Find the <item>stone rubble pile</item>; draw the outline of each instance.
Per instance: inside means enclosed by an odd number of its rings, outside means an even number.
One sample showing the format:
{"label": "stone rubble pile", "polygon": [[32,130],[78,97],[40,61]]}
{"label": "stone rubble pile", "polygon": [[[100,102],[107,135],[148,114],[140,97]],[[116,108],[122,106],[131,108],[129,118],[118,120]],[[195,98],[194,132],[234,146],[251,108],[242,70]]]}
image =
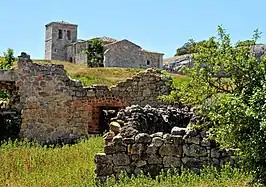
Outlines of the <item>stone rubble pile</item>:
{"label": "stone rubble pile", "polygon": [[119,111],[116,118],[113,118],[112,121],[116,121],[122,126],[121,133],[122,137],[130,137],[140,132],[144,132],[150,134],[157,132],[170,132],[174,126],[183,127],[187,127],[193,115],[193,112],[186,108],[177,108],[169,106],[163,106],[159,108],[155,108],[148,105],[144,107],[137,105],[133,105]]}

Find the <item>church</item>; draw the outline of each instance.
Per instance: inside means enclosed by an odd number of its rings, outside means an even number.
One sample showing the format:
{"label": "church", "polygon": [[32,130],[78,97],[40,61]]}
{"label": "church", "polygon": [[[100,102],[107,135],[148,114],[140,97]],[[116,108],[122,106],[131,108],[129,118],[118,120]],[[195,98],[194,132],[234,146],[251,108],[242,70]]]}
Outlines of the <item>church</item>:
{"label": "church", "polygon": [[[53,60],[68,61],[77,64],[83,65],[87,65],[88,61],[87,54],[84,53],[88,46],[87,40],[82,40],[77,38],[78,30],[78,25],[61,21],[63,22],[52,22],[45,25],[45,60]],[[121,40],[117,40],[109,37],[99,37],[98,39],[102,40],[104,44],[104,58],[103,63],[104,67],[113,67],[136,68],[148,68],[152,67],[157,68],[163,68],[163,53],[153,52],[145,50],[138,45],[126,39]]]}

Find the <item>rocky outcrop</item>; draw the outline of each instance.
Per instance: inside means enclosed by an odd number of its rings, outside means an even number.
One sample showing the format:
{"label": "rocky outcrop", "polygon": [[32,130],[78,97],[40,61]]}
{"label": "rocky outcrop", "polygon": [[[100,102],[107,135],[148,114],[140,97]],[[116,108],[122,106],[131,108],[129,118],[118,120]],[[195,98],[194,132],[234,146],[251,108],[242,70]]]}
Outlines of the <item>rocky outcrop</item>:
{"label": "rocky outcrop", "polygon": [[[193,66],[193,59],[192,54],[188,54],[184,55],[176,56],[169,58],[167,58],[163,60],[163,69],[164,69],[169,72],[174,73],[182,74],[181,68],[184,66],[188,67]],[[255,44],[252,49],[254,57],[259,60],[261,58],[266,55],[266,44]]]}
{"label": "rocky outcrop", "polygon": [[193,60],[192,55],[188,54],[184,55],[182,55],[169,58],[165,59],[164,58],[163,65],[163,69],[169,72],[174,73],[182,74],[181,68],[184,66],[189,67],[193,65]]}

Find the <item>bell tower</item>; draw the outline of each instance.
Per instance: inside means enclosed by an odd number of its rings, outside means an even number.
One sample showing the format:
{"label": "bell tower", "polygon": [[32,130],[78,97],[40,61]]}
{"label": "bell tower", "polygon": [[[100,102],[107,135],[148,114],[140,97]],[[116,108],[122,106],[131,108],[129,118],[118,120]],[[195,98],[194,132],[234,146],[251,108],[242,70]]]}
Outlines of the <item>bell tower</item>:
{"label": "bell tower", "polygon": [[72,43],[77,41],[77,29],[78,25],[70,23],[65,22],[61,21],[63,22],[52,22],[45,25],[45,60],[57,60],[64,61],[68,60],[66,58],[67,50],[66,46]]}

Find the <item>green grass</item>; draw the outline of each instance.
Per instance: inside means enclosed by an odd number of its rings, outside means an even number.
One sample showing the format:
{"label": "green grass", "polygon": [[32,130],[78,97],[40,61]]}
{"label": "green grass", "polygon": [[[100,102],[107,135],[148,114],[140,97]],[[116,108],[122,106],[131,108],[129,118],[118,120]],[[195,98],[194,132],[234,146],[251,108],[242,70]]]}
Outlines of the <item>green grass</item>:
{"label": "green grass", "polygon": [[[11,143],[5,144],[0,147],[0,186],[25,187],[54,187],[61,186],[65,187],[96,186],[94,179],[95,175],[94,174],[94,155],[98,152],[103,152],[103,139],[100,137],[92,137],[87,140],[82,141],[76,145],[51,148],[44,148],[37,145],[31,145],[28,143]],[[200,176],[187,172],[180,176],[177,175],[164,177],[158,177],[157,180],[151,180],[150,178],[142,176],[131,179],[124,177],[119,182],[111,179],[104,186],[126,186],[131,187],[154,186],[168,187],[173,186],[204,187],[214,186],[235,187],[245,187],[250,186],[251,177],[252,176],[238,170],[227,168],[220,174],[214,170],[209,169]]]}

